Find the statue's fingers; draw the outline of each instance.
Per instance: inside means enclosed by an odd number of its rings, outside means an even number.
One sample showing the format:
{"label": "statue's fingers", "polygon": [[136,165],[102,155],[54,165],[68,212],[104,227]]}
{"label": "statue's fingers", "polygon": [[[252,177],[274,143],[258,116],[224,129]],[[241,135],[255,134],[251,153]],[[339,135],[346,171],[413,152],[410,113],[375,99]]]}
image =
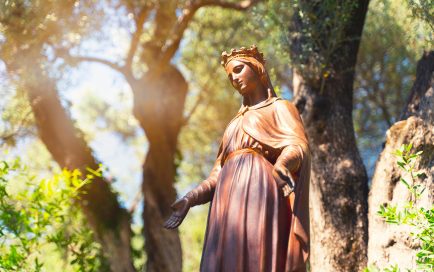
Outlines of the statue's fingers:
{"label": "statue's fingers", "polygon": [[283,188],[284,197],[287,197],[289,195],[290,191],[289,185],[286,184]]}
{"label": "statue's fingers", "polygon": [[288,184],[286,187],[286,188],[287,195],[288,197],[291,192],[292,191],[290,186]]}
{"label": "statue's fingers", "polygon": [[173,221],[173,215],[166,221],[165,226],[170,226]]}
{"label": "statue's fingers", "polygon": [[179,221],[179,217],[178,216],[174,216],[172,221],[171,224],[171,225],[173,228],[176,227],[176,226]]}
{"label": "statue's fingers", "polygon": [[175,218],[177,219],[174,219],[171,225],[172,230],[173,229],[179,226],[180,222],[179,218]]}
{"label": "statue's fingers", "polygon": [[169,218],[167,226],[168,225],[169,227],[172,223],[174,219],[173,220],[173,215]]}
{"label": "statue's fingers", "polygon": [[176,224],[179,220],[179,217],[178,216],[174,216],[173,220],[172,221],[172,225]]}
{"label": "statue's fingers", "polygon": [[173,229],[172,224],[173,226],[173,222],[169,222],[171,223],[168,223],[167,228],[169,229]]}
{"label": "statue's fingers", "polygon": [[173,225],[175,225],[178,220],[178,216],[174,215],[173,214],[172,219],[170,223],[170,224],[172,227],[173,229]]}
{"label": "statue's fingers", "polygon": [[171,220],[168,225],[168,229],[173,229],[174,227],[174,222],[175,221]]}
{"label": "statue's fingers", "polygon": [[163,227],[168,228],[169,228],[171,222],[171,218],[169,218],[163,225]]}
{"label": "statue's fingers", "polygon": [[180,224],[180,222],[181,221],[178,220],[174,221],[174,222],[172,226],[174,228],[178,227]]}

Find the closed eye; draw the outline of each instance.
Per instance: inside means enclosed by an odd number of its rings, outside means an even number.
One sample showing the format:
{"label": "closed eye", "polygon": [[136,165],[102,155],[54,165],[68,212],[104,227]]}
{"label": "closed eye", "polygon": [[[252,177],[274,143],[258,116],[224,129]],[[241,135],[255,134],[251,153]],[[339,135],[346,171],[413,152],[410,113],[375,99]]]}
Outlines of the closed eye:
{"label": "closed eye", "polygon": [[244,66],[245,65],[236,65],[238,66],[234,67],[233,72],[238,74],[239,73],[241,72]]}

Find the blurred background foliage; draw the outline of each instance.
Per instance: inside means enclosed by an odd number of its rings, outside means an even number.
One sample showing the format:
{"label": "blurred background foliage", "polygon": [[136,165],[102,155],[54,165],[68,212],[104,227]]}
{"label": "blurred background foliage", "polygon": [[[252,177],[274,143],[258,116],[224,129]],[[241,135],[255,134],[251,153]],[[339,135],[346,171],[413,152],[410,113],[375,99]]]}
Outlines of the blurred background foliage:
{"label": "blurred background foliage", "polygon": [[[11,151],[4,158],[19,156],[35,175],[51,173],[58,169],[38,137],[33,117],[22,84],[31,74],[26,73],[26,65],[39,65],[55,80],[61,103],[92,148],[95,157],[109,167],[104,174],[120,193],[123,207],[130,208],[137,199],[141,181],[141,165],[148,146],[146,138],[132,114],[133,99],[130,88],[121,75],[100,64],[69,61],[56,57],[60,49],[69,48],[74,55],[103,56],[115,63],[121,63],[128,49],[130,34],[134,31],[132,7],[139,0],[121,1],[57,1],[51,0],[19,1],[5,0],[0,5],[0,139],[1,149]],[[207,176],[213,164],[224,128],[237,111],[241,101],[239,95],[232,89],[220,64],[221,51],[256,44],[264,53],[271,79],[278,94],[287,99],[292,97],[291,66],[296,62],[288,56],[288,22],[291,15],[291,8],[297,1],[270,1],[260,2],[247,12],[211,7],[199,9],[189,26],[178,50],[171,62],[180,70],[186,79],[189,87],[184,114],[186,121],[178,140],[176,183],[177,192],[181,196]],[[424,50],[432,49],[432,5],[427,1],[412,1],[374,0],[370,3],[357,62],[353,116],[358,146],[370,177],[384,140],[385,131],[398,119],[414,79],[416,62]],[[183,271],[198,271],[208,210],[206,206],[193,208],[180,229],[183,248]],[[136,268],[142,267],[146,259],[144,252],[139,207],[133,214],[135,259]],[[64,271],[73,271],[76,266],[65,263],[65,255],[40,246],[49,253],[37,255],[40,262],[65,267]],[[153,67],[133,58],[134,74],[140,75]],[[154,30],[151,24],[140,36],[141,43],[149,42]],[[23,51],[42,51],[33,59],[20,59]],[[68,228],[79,227],[80,214],[73,212],[68,220],[76,221]],[[25,65],[6,68],[5,64],[12,60]],[[25,182],[14,177],[14,183]],[[138,53],[144,58],[153,57]]]}

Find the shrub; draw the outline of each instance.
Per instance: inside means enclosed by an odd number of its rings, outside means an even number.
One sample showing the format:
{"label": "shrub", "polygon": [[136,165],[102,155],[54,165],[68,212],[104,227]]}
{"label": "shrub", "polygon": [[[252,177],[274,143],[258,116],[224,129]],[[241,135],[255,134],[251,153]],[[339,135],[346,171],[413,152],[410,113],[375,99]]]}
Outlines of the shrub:
{"label": "shrub", "polygon": [[[423,207],[418,207],[414,204],[421,196],[426,188],[420,184],[416,184],[416,180],[426,178],[424,171],[417,171],[416,167],[416,163],[420,158],[422,151],[411,153],[412,144],[401,146],[394,154],[397,158],[397,164],[404,172],[408,173],[409,181],[401,176],[400,180],[410,192],[410,200],[405,203],[401,208],[396,205],[381,205],[378,214],[381,217],[389,224],[406,225],[411,226],[414,231],[408,234],[414,237],[420,242],[420,247],[416,254],[416,271],[434,271],[434,206],[428,209]],[[397,272],[401,270],[396,265],[382,270],[386,272]],[[371,267],[364,270],[367,272],[381,271],[377,268]]]}
{"label": "shrub", "polygon": [[107,263],[102,255],[100,245],[94,241],[93,233],[88,227],[82,214],[74,202],[79,196],[79,190],[86,184],[92,181],[95,175],[101,175],[101,168],[83,178],[79,170],[70,171],[64,170],[46,179],[35,177],[18,159],[11,161],[0,161],[0,271],[57,271],[61,270],[68,271],[108,271]]}

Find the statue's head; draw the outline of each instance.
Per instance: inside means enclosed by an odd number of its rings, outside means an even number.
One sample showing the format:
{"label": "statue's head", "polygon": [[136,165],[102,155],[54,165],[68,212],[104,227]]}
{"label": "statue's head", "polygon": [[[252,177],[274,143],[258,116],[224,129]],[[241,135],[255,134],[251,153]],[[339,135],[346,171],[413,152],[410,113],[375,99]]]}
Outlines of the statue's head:
{"label": "statue's head", "polygon": [[222,65],[225,69],[230,81],[234,88],[238,90],[240,94],[244,95],[255,89],[259,86],[266,91],[269,89],[274,95],[274,92],[267,72],[265,68],[265,61],[262,53],[258,51],[257,47],[254,45],[249,48],[241,47],[239,50],[231,49],[230,53],[224,52],[222,54]]}

